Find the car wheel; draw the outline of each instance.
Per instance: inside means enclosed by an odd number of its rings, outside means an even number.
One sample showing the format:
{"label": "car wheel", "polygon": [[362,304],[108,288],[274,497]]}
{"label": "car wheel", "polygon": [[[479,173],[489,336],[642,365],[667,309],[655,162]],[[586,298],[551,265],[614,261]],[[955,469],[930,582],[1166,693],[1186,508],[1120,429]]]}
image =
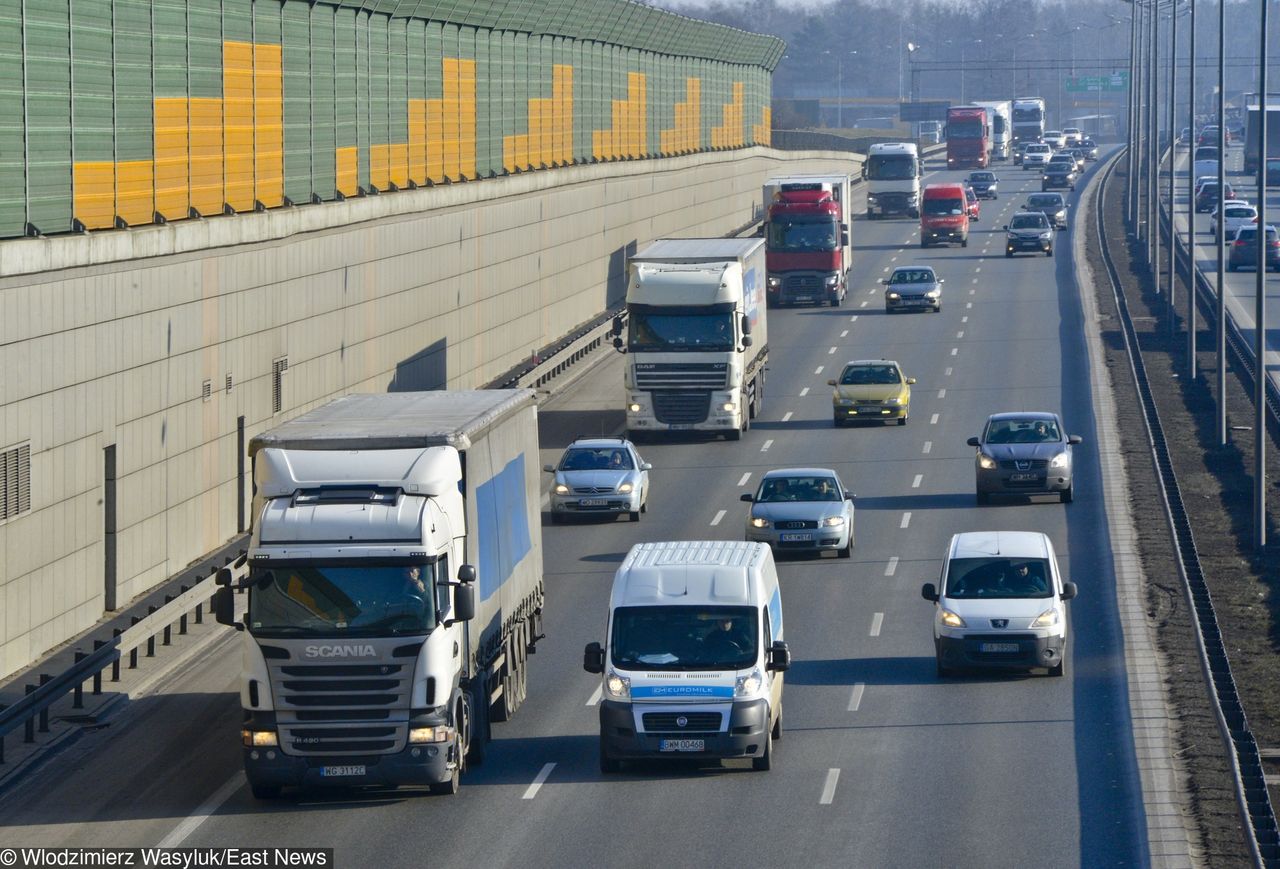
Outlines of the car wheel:
{"label": "car wheel", "polygon": [[601,773],[606,775],[619,773],[621,770],[621,761],[611,756],[606,748],[603,735],[600,740],[599,753],[599,764]]}
{"label": "car wheel", "polygon": [[904,415],[904,416],[900,417],[896,420],[898,426],[906,426],[908,416]]}
{"label": "car wheel", "polygon": [[640,512],[642,513],[647,513],[647,500],[641,503]]}
{"label": "car wheel", "polygon": [[1066,504],[1073,502],[1073,483],[1068,486],[1068,488],[1060,493],[1060,502]]}
{"label": "car wheel", "polygon": [[954,673],[953,669],[944,666],[940,657],[936,657],[936,672],[938,677],[943,679],[951,677]]}
{"label": "car wheel", "polygon": [[1064,648],[1059,664],[1048,669],[1048,675],[1052,677],[1062,677],[1066,675],[1067,666],[1066,665],[1066,653]]}
{"label": "car wheel", "polygon": [[920,248],[925,248],[929,247],[929,245],[926,241],[922,239],[920,243]]}
{"label": "car wheel", "polygon": [[833,423],[834,427],[839,428],[844,426],[844,421],[839,417],[833,417]]}
{"label": "car wheel", "polygon": [[968,240],[967,236],[961,240],[961,247],[966,248],[968,244]]}
{"label": "car wheel", "polygon": [[766,738],[764,751],[761,756],[752,758],[752,769],[758,771],[769,771],[772,767],[772,751],[773,735],[771,729],[769,734]]}
{"label": "car wheel", "polygon": [[933,307],[933,311],[934,313],[938,313],[941,311],[941,307],[940,303]]}
{"label": "car wheel", "polygon": [[735,429],[726,433],[726,439],[730,441],[737,441],[741,440],[742,434],[742,429]]}
{"label": "car wheel", "polygon": [[843,559],[851,558],[853,546],[853,536],[851,532],[845,547],[843,547],[837,550],[837,554],[838,558],[845,558]]}
{"label": "car wheel", "polygon": [[1009,250],[1006,250],[1006,255],[1005,253],[1006,258],[1012,258],[1013,256],[1013,252]]}
{"label": "car wheel", "polygon": [[[447,796],[456,795],[460,789],[461,764],[460,759],[455,765],[449,778],[443,782],[428,784],[428,792],[433,795],[440,796]],[[461,750],[460,739],[455,737],[455,756],[460,758]]]}
{"label": "car wheel", "polygon": [[1048,257],[1052,257],[1054,256],[1054,252],[1052,247],[1050,247],[1050,248],[1046,250],[1046,256]]}

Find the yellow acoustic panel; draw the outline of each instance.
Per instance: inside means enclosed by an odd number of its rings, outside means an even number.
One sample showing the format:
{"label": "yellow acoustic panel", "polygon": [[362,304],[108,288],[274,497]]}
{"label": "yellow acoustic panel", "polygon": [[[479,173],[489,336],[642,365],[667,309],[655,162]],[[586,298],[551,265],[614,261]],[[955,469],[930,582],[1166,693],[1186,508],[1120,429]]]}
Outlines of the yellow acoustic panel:
{"label": "yellow acoustic panel", "polygon": [[335,171],[337,192],[345,196],[355,196],[358,191],[358,148],[352,146],[335,148]]}
{"label": "yellow acoustic panel", "polygon": [[255,198],[265,206],[273,207],[283,205],[283,90],[281,45],[254,44],[253,52],[254,184]]}
{"label": "yellow acoustic panel", "polygon": [[169,220],[187,218],[189,204],[189,136],[188,101],[184,98],[157,98],[154,102],[155,210]]}
{"label": "yellow acoustic panel", "polygon": [[426,101],[425,111],[427,144],[427,176],[432,181],[438,183],[444,181],[444,145],[445,131],[443,101],[439,99],[430,99]]}
{"label": "yellow acoustic panel", "polygon": [[119,162],[116,167],[116,203],[117,213],[128,225],[138,225],[150,223],[154,220],[155,205],[154,200],[155,182],[153,160]]}
{"label": "yellow acoustic panel", "polygon": [[389,146],[385,144],[371,144],[369,148],[369,173],[370,185],[380,191],[390,190],[389,159]]}
{"label": "yellow acoustic panel", "polygon": [[460,130],[459,126],[460,104],[459,59],[445,57],[443,61],[443,77],[442,115],[444,124],[443,157],[444,176],[452,180],[457,180],[460,176]]}
{"label": "yellow acoustic panel", "polygon": [[472,59],[458,59],[459,135],[459,174],[465,178],[477,178],[477,85],[476,62]]}
{"label": "yellow acoustic panel", "polygon": [[190,205],[203,215],[214,215],[222,213],[224,200],[224,176],[223,100],[217,98],[193,98],[188,101],[190,124]]}
{"label": "yellow acoustic panel", "polygon": [[73,216],[89,229],[111,228],[114,224],[115,210],[115,165],[113,161],[98,162],[77,162],[73,168]]}
{"label": "yellow acoustic panel", "polygon": [[427,141],[426,118],[426,100],[410,99],[408,105],[408,178],[420,186],[427,181]]}
{"label": "yellow acoustic panel", "polygon": [[388,159],[389,163],[388,172],[391,183],[402,189],[407,188],[409,180],[408,165],[408,145],[404,143],[393,143],[388,146]]}
{"label": "yellow acoustic panel", "polygon": [[223,93],[225,157],[225,201],[238,211],[252,211],[254,196],[254,102],[253,43],[223,42]]}

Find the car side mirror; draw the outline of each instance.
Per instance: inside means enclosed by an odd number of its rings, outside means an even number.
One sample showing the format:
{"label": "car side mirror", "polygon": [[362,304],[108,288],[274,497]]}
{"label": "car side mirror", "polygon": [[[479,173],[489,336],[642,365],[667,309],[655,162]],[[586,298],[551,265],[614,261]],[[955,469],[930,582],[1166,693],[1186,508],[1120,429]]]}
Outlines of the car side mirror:
{"label": "car side mirror", "polygon": [[1065,601],[1070,600],[1076,597],[1078,591],[1075,583],[1069,581],[1063,583],[1063,588],[1061,596],[1061,599]]}
{"label": "car side mirror", "polygon": [[776,672],[785,672],[791,668],[791,654],[786,643],[780,640],[775,640],[770,646],[766,662],[766,670]]}
{"label": "car side mirror", "polygon": [[458,568],[457,575],[457,581],[464,583],[471,583],[475,581],[477,577],[477,572],[475,567],[470,564],[463,564]]}
{"label": "car side mirror", "polygon": [[235,621],[233,591],[229,585],[223,585],[216,590],[214,596],[214,609],[215,619],[218,624],[234,627],[238,630],[243,630],[244,626]]}
{"label": "car side mirror", "polygon": [[1010,230],[1009,229],[1009,225],[1007,224],[1005,224],[1003,228],[1006,231]]}
{"label": "car side mirror", "polygon": [[968,438],[966,442],[968,446],[976,447],[980,446],[980,440],[978,436]]}
{"label": "car side mirror", "polygon": [[640,465],[640,470],[644,471],[648,471],[652,469],[652,464],[647,462],[642,462]]}
{"label": "car side mirror", "polygon": [[555,469],[554,465],[550,464],[545,464],[543,467],[544,472],[550,473],[554,473],[556,469]]}
{"label": "car side mirror", "polygon": [[754,495],[750,493],[744,493],[740,495],[740,501],[749,503],[754,502]]}
{"label": "car side mirror", "polygon": [[599,642],[591,642],[586,645],[583,656],[583,667],[586,672],[596,674],[602,674],[604,670],[605,657],[603,648]]}
{"label": "car side mirror", "polygon": [[452,617],[447,624],[469,621],[474,618],[476,606],[474,586],[468,583],[454,587],[454,601]]}
{"label": "car side mirror", "polygon": [[905,382],[909,385],[913,385],[917,382],[915,378],[906,378]]}
{"label": "car side mirror", "polygon": [[1067,440],[1068,444],[1073,445],[1077,445],[1082,443],[1082,437],[1078,435],[1070,435]]}
{"label": "car side mirror", "polygon": [[935,281],[940,285],[944,283],[945,283],[945,279],[940,278]]}
{"label": "car side mirror", "polygon": [[932,583],[924,583],[921,589],[921,594],[922,598],[928,601],[935,602],[939,601],[939,595],[935,585]]}
{"label": "car side mirror", "polygon": [[837,386],[837,381],[834,379],[830,379],[826,382],[828,386]]}
{"label": "car side mirror", "polygon": [[856,501],[856,494],[852,493],[846,492],[845,496],[846,500],[852,502]]}

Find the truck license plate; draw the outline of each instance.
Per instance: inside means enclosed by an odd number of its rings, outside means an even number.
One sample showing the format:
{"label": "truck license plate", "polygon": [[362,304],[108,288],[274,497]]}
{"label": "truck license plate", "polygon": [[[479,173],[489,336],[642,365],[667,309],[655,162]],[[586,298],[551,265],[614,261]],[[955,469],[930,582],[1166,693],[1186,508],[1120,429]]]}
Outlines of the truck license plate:
{"label": "truck license plate", "polygon": [[780,536],[781,541],[786,542],[796,542],[811,541],[814,536],[810,533],[782,533]]}
{"label": "truck license plate", "polygon": [[366,765],[347,765],[345,766],[326,766],[321,768],[321,773],[322,777],[328,778],[362,776],[366,774]]}
{"label": "truck license plate", "polygon": [[699,739],[664,739],[660,741],[660,751],[665,752],[700,752],[705,751],[705,740]]}
{"label": "truck license plate", "polygon": [[980,643],[980,651],[984,653],[1016,653],[1020,650],[1016,643]]}
{"label": "truck license plate", "polygon": [[581,499],[578,505],[585,507],[590,507],[605,506],[608,502],[603,499]]}

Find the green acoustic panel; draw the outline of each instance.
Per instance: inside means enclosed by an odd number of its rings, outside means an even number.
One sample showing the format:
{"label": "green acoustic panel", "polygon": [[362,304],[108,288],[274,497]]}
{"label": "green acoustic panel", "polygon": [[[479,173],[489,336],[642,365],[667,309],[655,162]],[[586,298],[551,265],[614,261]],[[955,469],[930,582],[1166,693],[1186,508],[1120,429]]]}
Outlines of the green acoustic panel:
{"label": "green acoustic panel", "polygon": [[335,30],[334,43],[336,148],[358,147],[359,125],[357,121],[358,104],[357,97],[356,46],[357,41],[356,12],[350,9],[342,8],[335,10],[334,19]]}
{"label": "green acoustic panel", "polygon": [[69,8],[65,2],[27,5],[24,32],[27,64],[25,73],[28,219],[40,232],[63,232],[71,229],[71,77]]}
{"label": "green acoustic panel", "polygon": [[[223,19],[221,11],[221,0],[187,0],[189,96],[193,98],[210,99],[223,97],[222,65]],[[106,7],[100,0],[76,0]]]}
{"label": "green acoustic panel", "polygon": [[[188,96],[187,75],[188,64],[187,51],[188,42],[187,7],[185,0],[153,0],[152,15],[155,89],[157,97],[184,97]],[[99,0],[98,6],[110,7]]]}
{"label": "green acoustic panel", "polygon": [[284,195],[293,203],[303,203],[310,199],[312,188],[312,134],[313,124],[311,116],[312,96],[311,62],[315,49],[311,42],[311,18],[309,8],[303,4],[292,3],[281,6],[282,59],[284,104],[283,108],[284,124]]}
{"label": "green acoustic panel", "polygon": [[388,24],[388,110],[389,142],[400,144],[408,144],[408,102],[409,96],[407,62],[407,22],[403,19],[389,19]]}
{"label": "green acoustic panel", "polygon": [[322,199],[331,199],[336,189],[336,149],[338,145],[335,112],[336,101],[335,88],[335,9],[318,4],[308,8],[311,44],[309,55],[311,87],[310,125],[308,131],[310,138],[312,176],[310,189]]}
{"label": "green acoustic panel", "polygon": [[[384,16],[373,16],[368,19],[368,94],[367,101],[369,125],[368,140],[370,147],[385,146],[392,142],[389,126],[389,96],[388,19]],[[381,190],[387,189],[386,182],[378,181]]]}
{"label": "green acoustic panel", "polygon": [[153,155],[153,103],[151,5],[150,0],[114,0],[115,4],[115,129],[117,162],[150,160]]}
{"label": "green acoustic panel", "polygon": [[222,36],[224,41],[253,42],[253,0],[223,0],[223,17]]}
{"label": "green acoustic panel", "polygon": [[97,0],[71,0],[73,63],[72,109],[74,121],[74,160],[80,162],[109,162],[114,160],[114,70],[112,60],[112,26],[111,5]]}
{"label": "green acoustic panel", "polygon": [[357,105],[356,118],[358,150],[358,185],[367,191],[370,187],[370,173],[369,148],[372,143],[371,134],[372,91],[371,87],[370,36],[369,15],[362,13],[358,13],[355,20],[355,49],[356,97]]}
{"label": "green acoustic panel", "polygon": [[[26,201],[24,123],[0,123],[0,238],[24,235],[26,220]],[[20,120],[23,116],[22,21],[20,0],[0,0],[0,117]]]}

